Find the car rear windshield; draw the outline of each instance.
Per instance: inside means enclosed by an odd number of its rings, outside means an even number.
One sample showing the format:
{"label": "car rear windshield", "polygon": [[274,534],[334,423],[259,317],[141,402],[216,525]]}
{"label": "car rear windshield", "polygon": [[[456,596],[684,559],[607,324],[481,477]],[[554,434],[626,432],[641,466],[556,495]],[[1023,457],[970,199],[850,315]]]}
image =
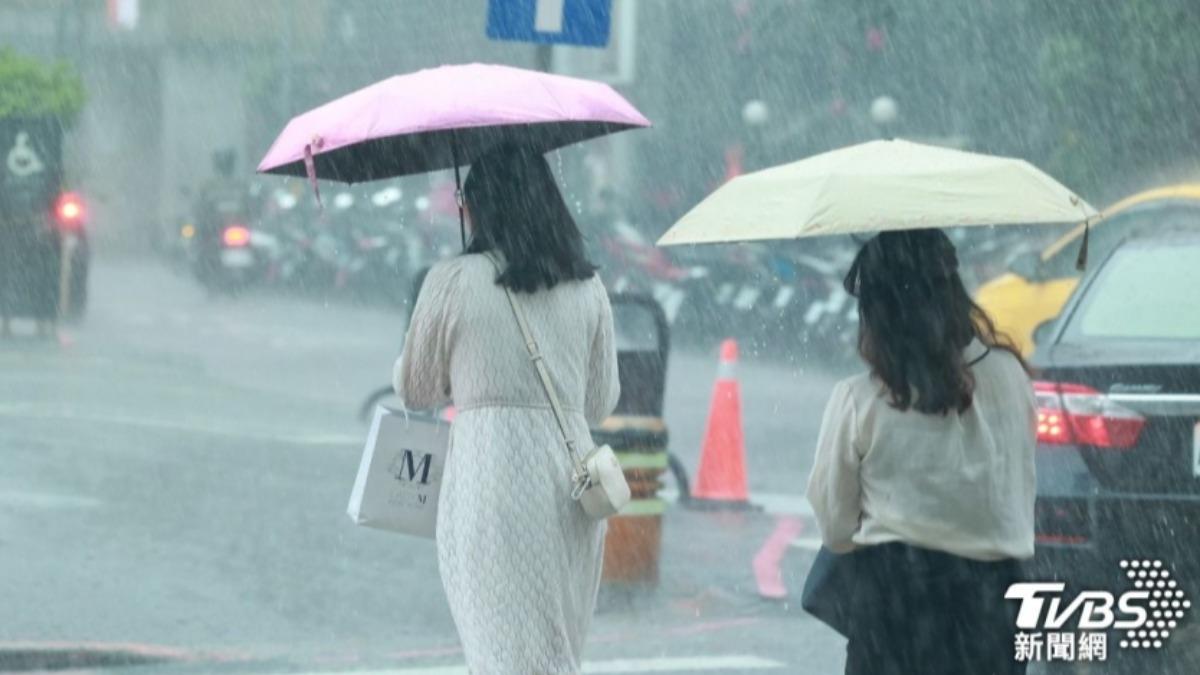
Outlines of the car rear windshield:
{"label": "car rear windshield", "polygon": [[1200,241],[1165,241],[1148,244],[1130,245],[1117,251],[1100,272],[1098,278],[1085,291],[1085,296],[1069,321],[1064,337],[1068,341],[1092,339],[1153,339],[1186,340],[1200,339],[1200,312],[1195,311],[1196,298],[1200,288]]}

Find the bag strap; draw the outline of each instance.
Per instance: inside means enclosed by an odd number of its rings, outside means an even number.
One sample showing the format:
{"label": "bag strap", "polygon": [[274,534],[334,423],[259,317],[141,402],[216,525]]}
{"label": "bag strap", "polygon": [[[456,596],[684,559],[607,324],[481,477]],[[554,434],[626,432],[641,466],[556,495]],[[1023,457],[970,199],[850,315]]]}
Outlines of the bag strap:
{"label": "bag strap", "polygon": [[[543,357],[529,327],[525,314],[518,304],[512,291],[507,286],[500,284],[507,298],[521,333],[531,361],[534,366],[555,418],[562,440],[566,446],[574,466],[573,480],[576,484],[578,493],[583,494],[580,485],[586,486],[587,472],[579,456],[576,445],[568,430],[560,400]],[[492,263],[498,273],[503,273],[500,264],[490,251],[484,254]]]}
{"label": "bag strap", "polygon": [[983,361],[985,357],[989,355],[991,351],[991,347],[985,345],[985,351],[981,355],[970,361],[967,365],[967,367],[972,367]]}

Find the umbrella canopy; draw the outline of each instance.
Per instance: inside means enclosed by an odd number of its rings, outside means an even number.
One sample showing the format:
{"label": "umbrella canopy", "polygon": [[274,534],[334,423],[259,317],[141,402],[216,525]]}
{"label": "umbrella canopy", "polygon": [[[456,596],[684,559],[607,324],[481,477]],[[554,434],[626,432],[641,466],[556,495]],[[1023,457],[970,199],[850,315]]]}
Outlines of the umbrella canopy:
{"label": "umbrella canopy", "polygon": [[1058,223],[1085,220],[1097,215],[1093,208],[1065,187],[1024,160],[978,154],[898,140],[880,140],[823,153],[804,160],[737,177],[722,186],[683,217],[658,240],[659,245],[667,245],[798,238],[811,236],[976,225]]}
{"label": "umbrella canopy", "polygon": [[291,120],[257,167],[260,173],[313,177],[306,169],[306,154],[310,153],[315,174],[322,178],[354,183],[450,168],[468,164],[502,144],[517,144],[542,153],[584,140],[632,128],[650,126],[649,121],[616,91],[603,83],[498,65],[472,64],[439,67],[390,78],[330,102]]}

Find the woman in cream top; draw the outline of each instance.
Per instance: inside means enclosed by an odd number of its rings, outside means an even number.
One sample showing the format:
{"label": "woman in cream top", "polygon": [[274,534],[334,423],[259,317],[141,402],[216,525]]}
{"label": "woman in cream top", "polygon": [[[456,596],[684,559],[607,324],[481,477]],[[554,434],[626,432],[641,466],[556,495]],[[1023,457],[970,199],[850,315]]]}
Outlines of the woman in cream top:
{"label": "woman in cream top", "polygon": [[886,389],[868,373],[848,378],[835,386],[824,416],[808,496],[820,524],[824,542],[833,552],[847,552],[861,546],[899,541],[982,561],[1030,558],[1034,552],[1034,479],[1035,407],[1031,384],[1019,360],[1010,353],[985,347],[976,337],[963,352],[976,381],[970,408],[939,415],[897,410],[890,403]]}
{"label": "woman in cream top", "polygon": [[1025,363],[965,292],[954,247],[942,231],[925,230],[881,233],[863,246],[845,279],[846,290],[859,299],[859,350],[869,372],[840,382],[833,391],[824,418],[807,493],[827,548],[852,557],[843,560],[853,571],[846,673],[949,674],[1021,673],[1025,667],[1013,658],[1014,610],[1003,598],[1009,585],[1022,579],[1018,561],[1034,555],[1035,447],[1036,405]]}

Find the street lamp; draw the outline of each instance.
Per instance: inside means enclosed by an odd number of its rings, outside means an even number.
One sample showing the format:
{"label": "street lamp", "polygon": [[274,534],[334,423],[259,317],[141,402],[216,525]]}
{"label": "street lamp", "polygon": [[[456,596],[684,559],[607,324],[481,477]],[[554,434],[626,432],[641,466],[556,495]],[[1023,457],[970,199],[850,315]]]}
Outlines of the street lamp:
{"label": "street lamp", "polygon": [[882,136],[889,139],[892,135],[891,132],[891,126],[898,117],[898,106],[896,102],[892,97],[884,95],[878,97],[873,100],[870,106],[870,116],[872,120],[879,129]]}
{"label": "street lamp", "polygon": [[768,106],[764,101],[757,99],[747,101],[742,110],[742,118],[744,123],[751,128],[760,127],[766,124],[770,116],[770,111]]}
{"label": "street lamp", "polygon": [[759,99],[751,99],[744,104],[741,112],[742,120],[746,127],[745,141],[737,143],[727,149],[726,156],[726,172],[728,177],[742,173],[744,161],[748,157],[752,158],[752,163],[758,163],[764,160],[762,156],[763,149],[762,132],[770,118],[770,110],[767,103]]}

